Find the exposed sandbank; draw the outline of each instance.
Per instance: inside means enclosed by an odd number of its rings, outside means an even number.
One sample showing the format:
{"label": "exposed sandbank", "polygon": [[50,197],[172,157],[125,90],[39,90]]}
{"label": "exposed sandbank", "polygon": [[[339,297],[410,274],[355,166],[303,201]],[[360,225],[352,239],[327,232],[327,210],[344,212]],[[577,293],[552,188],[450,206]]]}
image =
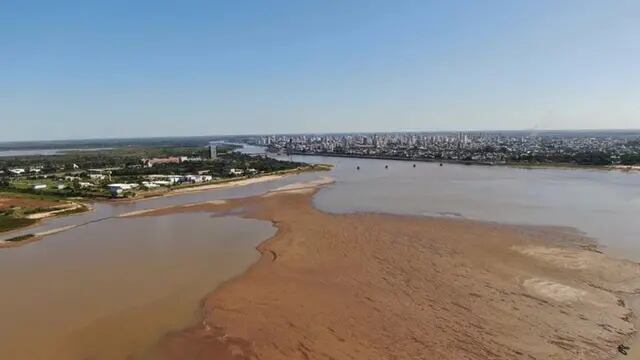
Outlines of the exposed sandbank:
{"label": "exposed sandbank", "polygon": [[412,359],[606,359],[618,356],[617,345],[629,341],[635,330],[632,310],[624,299],[640,290],[640,265],[630,261],[613,259],[592,250],[579,234],[547,228],[509,226],[458,219],[369,214],[340,215],[323,213],[311,205],[312,193],[291,187],[273,195],[230,200],[225,203],[182,206],[150,212],[143,216],[195,211],[225,212],[240,208],[244,217],[273,221],[279,232],[259,247],[263,257],[244,274],[220,287],[204,300],[202,324],[169,335],[158,345],[158,351],[167,359]]}

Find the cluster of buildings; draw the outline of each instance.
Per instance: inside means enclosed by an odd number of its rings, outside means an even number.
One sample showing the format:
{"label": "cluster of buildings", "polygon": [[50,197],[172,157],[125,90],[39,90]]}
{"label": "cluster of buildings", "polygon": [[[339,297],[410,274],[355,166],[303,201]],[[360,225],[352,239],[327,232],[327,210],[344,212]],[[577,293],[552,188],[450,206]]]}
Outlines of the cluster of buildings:
{"label": "cluster of buildings", "polygon": [[497,163],[537,160],[556,162],[566,161],[584,154],[601,154],[612,164],[617,164],[627,156],[640,155],[640,134],[633,136],[607,133],[601,134],[575,132],[571,133],[550,133],[528,134],[520,132],[502,133],[400,133],[366,134],[304,135],[282,135],[266,136],[255,139],[256,144],[266,146],[269,151],[293,154],[331,154],[347,156],[378,157],[393,157],[450,161],[463,161]]}
{"label": "cluster of buildings", "polygon": [[[144,176],[144,180],[139,183],[118,183],[108,184],[107,187],[112,196],[118,196],[128,191],[132,191],[141,186],[146,189],[153,189],[161,187],[168,187],[181,184],[196,184],[209,182],[217,179],[211,175],[207,175],[206,171],[200,174],[174,175],[148,175]],[[242,176],[246,174],[255,174],[259,171],[251,168],[246,170],[233,168],[229,170],[229,176]]]}
{"label": "cluster of buildings", "polygon": [[155,158],[145,159],[141,159],[145,167],[152,167],[159,164],[179,164],[185,162],[200,162],[204,160],[200,157],[190,157],[184,156],[176,157],[171,157]]}
{"label": "cluster of buildings", "polygon": [[[174,175],[148,175],[144,176],[144,180],[139,183],[118,183],[108,184],[107,187],[112,196],[119,196],[128,191],[132,191],[141,186],[145,189],[153,189],[161,187],[168,187],[183,184],[196,184],[209,182],[218,179],[204,172],[200,174]],[[246,174],[254,174],[258,172],[256,169],[248,169],[246,170],[233,168],[229,170],[229,175],[234,176],[242,176]]]}
{"label": "cluster of buildings", "polygon": [[118,196],[128,191],[132,191],[141,186],[145,189],[153,189],[161,187],[167,187],[175,185],[188,183],[189,184],[194,184],[208,182],[214,180],[213,176],[204,174],[198,174],[196,175],[148,175],[144,177],[144,180],[139,183],[118,183],[108,184],[107,187],[112,196]]}
{"label": "cluster of buildings", "polygon": [[175,185],[188,183],[193,184],[208,182],[214,180],[213,176],[204,174],[199,174],[197,175],[148,175],[144,177],[144,180],[139,183],[118,183],[108,184],[107,187],[109,191],[112,195],[119,195],[127,191],[133,190],[141,186],[146,189],[152,189],[160,187],[167,187]]}
{"label": "cluster of buildings", "polygon": [[[33,167],[23,168],[10,168],[7,170],[8,174],[16,176],[23,175],[27,175],[29,174],[36,175],[42,172],[42,167],[40,166],[31,166]],[[4,173],[4,171],[0,170],[0,174]]]}

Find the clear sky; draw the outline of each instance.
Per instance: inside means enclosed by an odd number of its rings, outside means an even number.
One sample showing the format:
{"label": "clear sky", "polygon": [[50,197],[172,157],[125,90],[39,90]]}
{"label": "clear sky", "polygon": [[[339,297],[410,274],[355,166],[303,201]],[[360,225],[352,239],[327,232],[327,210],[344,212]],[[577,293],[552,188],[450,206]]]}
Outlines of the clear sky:
{"label": "clear sky", "polygon": [[153,0],[59,1],[0,0],[0,141],[43,139],[302,132],[520,129],[640,128],[640,0],[611,0],[485,1],[368,0],[172,1]]}

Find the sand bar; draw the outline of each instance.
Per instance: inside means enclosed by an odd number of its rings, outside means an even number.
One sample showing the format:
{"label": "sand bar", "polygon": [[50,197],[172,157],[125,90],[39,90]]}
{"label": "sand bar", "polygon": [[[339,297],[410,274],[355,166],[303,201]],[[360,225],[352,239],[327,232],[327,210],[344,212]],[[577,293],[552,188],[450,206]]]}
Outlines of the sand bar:
{"label": "sand bar", "polygon": [[268,175],[245,179],[228,181],[220,183],[216,183],[207,185],[201,185],[185,188],[172,189],[167,195],[172,195],[200,191],[210,190],[214,189],[235,187],[248,185],[258,183],[277,180],[289,174],[279,174],[277,175]]}
{"label": "sand bar", "polygon": [[279,232],[259,247],[263,255],[245,274],[223,285],[204,300],[202,324],[168,335],[157,349],[167,359],[544,359],[608,359],[618,357],[617,345],[629,342],[636,331],[633,312],[625,300],[640,290],[640,266],[636,263],[611,258],[582,246],[570,245],[584,242],[580,234],[546,228],[510,226],[459,219],[367,214],[336,215],[320,212],[311,205],[312,194],[284,191],[272,196],[230,200],[222,205],[207,204],[161,210],[157,213],[243,210],[242,216],[272,221]]}

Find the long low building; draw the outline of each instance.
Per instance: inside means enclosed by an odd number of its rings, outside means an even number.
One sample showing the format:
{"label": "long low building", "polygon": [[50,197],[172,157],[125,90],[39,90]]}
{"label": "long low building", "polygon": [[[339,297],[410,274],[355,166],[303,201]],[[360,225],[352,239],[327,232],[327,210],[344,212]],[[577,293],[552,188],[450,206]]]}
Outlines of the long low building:
{"label": "long low building", "polygon": [[153,167],[154,165],[161,164],[177,164],[181,162],[181,158],[179,157],[168,157],[164,158],[159,158],[143,159],[145,166],[149,167]]}
{"label": "long low building", "polygon": [[134,183],[130,184],[122,183],[116,183],[107,185],[108,189],[112,195],[119,195],[126,191],[133,189],[138,187],[140,185]]}
{"label": "long low building", "polygon": [[[213,176],[209,175],[197,174],[199,175],[194,175],[188,174],[190,175],[148,175],[147,178],[150,181],[158,184],[162,181],[170,182],[170,185],[186,182],[195,183],[205,182],[213,180]],[[166,184],[162,184],[163,186]]]}
{"label": "long low building", "polygon": [[214,178],[210,175],[186,175],[183,177],[183,181],[187,182],[196,183],[211,181]]}

